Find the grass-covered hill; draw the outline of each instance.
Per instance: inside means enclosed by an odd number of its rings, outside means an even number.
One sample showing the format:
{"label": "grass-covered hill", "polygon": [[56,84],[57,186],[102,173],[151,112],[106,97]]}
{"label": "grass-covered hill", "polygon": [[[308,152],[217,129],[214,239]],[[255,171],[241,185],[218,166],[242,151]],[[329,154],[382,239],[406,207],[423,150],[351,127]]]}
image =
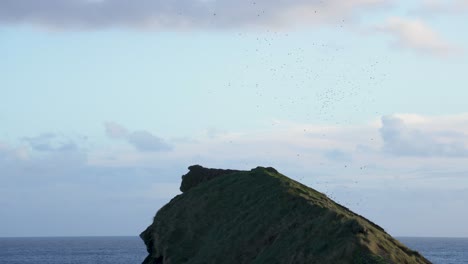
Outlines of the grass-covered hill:
{"label": "grass-covered hill", "polygon": [[386,233],[383,229],[328,198],[323,194],[305,186],[279,173],[275,169],[258,167],[250,171],[207,169],[197,165],[189,167],[189,173],[183,176],[181,187],[182,194],[175,197],[157,213],[152,224],[140,235],[146,244],[149,254],[143,264],[186,264],[230,263],[234,264],[249,263],[265,264],[312,263],[325,264],[354,263],[358,264],[371,263],[431,263],[418,253],[409,249]]}

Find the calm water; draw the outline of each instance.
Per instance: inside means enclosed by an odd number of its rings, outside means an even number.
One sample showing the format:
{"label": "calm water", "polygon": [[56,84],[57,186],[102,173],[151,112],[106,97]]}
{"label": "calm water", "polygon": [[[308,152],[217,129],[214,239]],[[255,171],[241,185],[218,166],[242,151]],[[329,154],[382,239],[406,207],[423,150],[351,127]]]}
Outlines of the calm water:
{"label": "calm water", "polygon": [[[122,264],[141,263],[146,255],[145,247],[142,241],[137,237],[75,237],[71,238],[0,238],[0,264],[35,264],[39,263],[44,264]],[[411,248],[420,252],[435,264],[459,264],[464,263],[468,264],[468,239],[438,238],[398,238]]]}
{"label": "calm water", "polygon": [[138,237],[72,237],[68,238],[0,238],[0,264],[101,264],[124,264],[141,263],[146,256],[146,248],[142,240]]}
{"label": "calm water", "polygon": [[410,248],[418,251],[424,256],[431,261],[436,264],[455,264],[468,263],[468,238],[401,238],[397,238]]}

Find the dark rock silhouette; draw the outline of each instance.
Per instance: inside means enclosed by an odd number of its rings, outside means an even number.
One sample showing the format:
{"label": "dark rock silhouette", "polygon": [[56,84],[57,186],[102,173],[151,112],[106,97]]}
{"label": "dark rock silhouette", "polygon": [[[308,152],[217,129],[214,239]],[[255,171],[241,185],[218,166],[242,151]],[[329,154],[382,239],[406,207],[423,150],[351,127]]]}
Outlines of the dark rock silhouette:
{"label": "dark rock silhouette", "polygon": [[149,254],[142,264],[152,264],[253,263],[283,264],[290,263],[315,263],[319,264],[336,263],[389,263],[393,264],[414,263],[431,263],[415,251],[411,250],[389,235],[380,227],[361,216],[334,202],[323,194],[305,186],[279,173],[273,168],[258,167],[250,171],[209,169],[196,165],[189,167],[189,172],[182,177],[181,194],[175,197],[156,214],[154,221],[140,236],[144,241]]}

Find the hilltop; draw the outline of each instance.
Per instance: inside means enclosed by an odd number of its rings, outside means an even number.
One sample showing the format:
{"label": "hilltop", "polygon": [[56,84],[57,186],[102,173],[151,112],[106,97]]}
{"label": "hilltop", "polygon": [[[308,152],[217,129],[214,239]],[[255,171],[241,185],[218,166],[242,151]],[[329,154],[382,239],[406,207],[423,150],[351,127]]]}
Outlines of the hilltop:
{"label": "hilltop", "polygon": [[182,177],[181,194],[175,197],[157,212],[153,223],[139,236],[144,240],[149,254],[142,264],[156,264],[249,263],[285,264],[290,263],[315,263],[319,264],[336,263],[353,263],[357,264],[374,263],[402,264],[407,263],[431,263],[415,251],[411,250],[385,232],[382,228],[359,215],[336,203],[323,194],[297,182],[281,174],[273,168],[258,167],[249,171],[209,169],[196,165],[189,167],[188,173]]}

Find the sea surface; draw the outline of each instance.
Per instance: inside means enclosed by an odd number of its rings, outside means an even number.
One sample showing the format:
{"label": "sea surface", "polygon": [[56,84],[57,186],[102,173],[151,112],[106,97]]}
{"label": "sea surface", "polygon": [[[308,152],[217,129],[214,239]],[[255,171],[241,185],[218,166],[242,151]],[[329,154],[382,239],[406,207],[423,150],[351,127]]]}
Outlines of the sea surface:
{"label": "sea surface", "polygon": [[[0,264],[103,264],[124,264],[141,263],[146,255],[146,248],[142,241],[137,237],[56,237],[52,238],[0,238]],[[418,251],[428,259],[436,264],[468,264],[468,238],[416,238],[400,237],[399,240],[411,248]]]}
{"label": "sea surface", "polygon": [[468,264],[468,238],[420,238],[398,237],[397,239],[403,243],[410,248],[419,252],[425,257],[432,262],[436,264]]}

